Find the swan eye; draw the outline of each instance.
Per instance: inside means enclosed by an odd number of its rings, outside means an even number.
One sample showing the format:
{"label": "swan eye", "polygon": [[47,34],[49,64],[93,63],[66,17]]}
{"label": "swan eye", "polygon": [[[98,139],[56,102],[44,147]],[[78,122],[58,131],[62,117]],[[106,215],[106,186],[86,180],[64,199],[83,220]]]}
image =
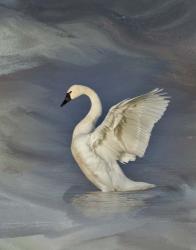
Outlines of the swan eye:
{"label": "swan eye", "polygon": [[68,98],[66,99],[71,100],[71,95],[69,95],[73,92],[72,91],[68,91],[70,92],[67,92],[65,98]]}

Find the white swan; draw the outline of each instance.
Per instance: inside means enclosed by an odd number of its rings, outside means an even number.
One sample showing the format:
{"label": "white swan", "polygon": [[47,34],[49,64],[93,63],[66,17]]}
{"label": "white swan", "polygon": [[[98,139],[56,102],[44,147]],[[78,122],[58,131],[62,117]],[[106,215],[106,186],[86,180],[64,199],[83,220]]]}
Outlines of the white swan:
{"label": "white swan", "polygon": [[98,188],[104,192],[115,191],[125,191],[142,190],[155,187],[155,185],[143,182],[135,182],[126,177],[120,167],[117,161],[124,163],[131,161],[135,161],[136,156],[143,157],[148,144],[152,129],[155,123],[160,119],[167,107],[169,102],[168,97],[162,91],[162,89],[155,89],[150,92],[132,99],[126,99],[111,107],[103,122],[95,129],[96,122],[102,112],[102,106],[99,98],[95,91],[88,87],[81,85],[72,85],[69,89],[61,106],[65,105],[68,102],[82,95],[86,95],[90,98],[91,104],[90,110],[85,117],[75,128],[73,134],[71,148],[73,156],[86,177]]}

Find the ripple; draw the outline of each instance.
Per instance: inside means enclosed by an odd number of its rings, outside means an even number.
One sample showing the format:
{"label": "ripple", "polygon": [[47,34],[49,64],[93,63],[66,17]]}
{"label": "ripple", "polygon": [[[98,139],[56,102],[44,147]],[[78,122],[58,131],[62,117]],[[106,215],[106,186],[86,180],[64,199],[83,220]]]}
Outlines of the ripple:
{"label": "ripple", "polygon": [[69,191],[64,194],[64,200],[67,204],[70,203],[72,208],[71,213],[74,211],[85,217],[90,218],[106,217],[108,216],[123,215],[127,214],[131,212],[136,212],[150,204],[151,201],[157,198],[160,203],[160,197],[164,196],[167,191],[158,189],[156,190],[152,191],[126,192],[112,192],[106,193],[98,191],[92,192],[86,192],[82,193],[70,192]]}

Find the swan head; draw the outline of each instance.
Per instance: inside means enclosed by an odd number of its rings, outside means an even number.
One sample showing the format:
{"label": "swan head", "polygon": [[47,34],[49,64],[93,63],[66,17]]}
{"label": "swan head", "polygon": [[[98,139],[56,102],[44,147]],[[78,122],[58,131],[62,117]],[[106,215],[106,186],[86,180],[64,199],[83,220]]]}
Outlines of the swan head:
{"label": "swan head", "polygon": [[82,95],[86,93],[87,93],[87,92],[89,88],[85,86],[81,85],[72,85],[67,91],[65,95],[65,97],[62,103],[61,102],[61,107],[62,107],[66,104],[72,100],[73,100]]}
{"label": "swan head", "polygon": [[82,90],[82,86],[80,85],[72,85],[67,91],[65,95],[65,97],[63,101],[60,106],[62,107],[69,102],[74,99],[78,97],[82,94],[83,94]]}

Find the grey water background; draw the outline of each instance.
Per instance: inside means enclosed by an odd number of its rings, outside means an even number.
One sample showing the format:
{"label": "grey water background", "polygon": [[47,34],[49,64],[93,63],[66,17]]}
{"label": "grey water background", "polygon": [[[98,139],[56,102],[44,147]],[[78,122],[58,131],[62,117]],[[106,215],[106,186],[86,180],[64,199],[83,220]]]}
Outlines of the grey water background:
{"label": "grey water background", "polygon": [[[146,0],[120,0],[90,0],[44,1],[0,0],[0,7],[0,223],[0,249],[7,250],[45,249],[49,250],[102,249],[123,250],[130,249],[169,250],[196,249],[196,165],[195,147],[196,143],[196,83],[196,46],[196,2],[189,0]],[[72,130],[89,109],[89,101],[84,97],[79,98],[62,109],[59,106],[68,87],[74,83],[82,83],[94,88],[100,96],[103,103],[104,113],[100,123],[110,106],[128,97],[133,97],[157,87],[164,88],[172,98],[167,112],[154,129],[145,157],[122,167],[126,174],[134,180],[147,181],[157,184],[157,188],[143,192],[111,193],[102,193],[95,189],[83,175],[71,156],[70,145]]]}

